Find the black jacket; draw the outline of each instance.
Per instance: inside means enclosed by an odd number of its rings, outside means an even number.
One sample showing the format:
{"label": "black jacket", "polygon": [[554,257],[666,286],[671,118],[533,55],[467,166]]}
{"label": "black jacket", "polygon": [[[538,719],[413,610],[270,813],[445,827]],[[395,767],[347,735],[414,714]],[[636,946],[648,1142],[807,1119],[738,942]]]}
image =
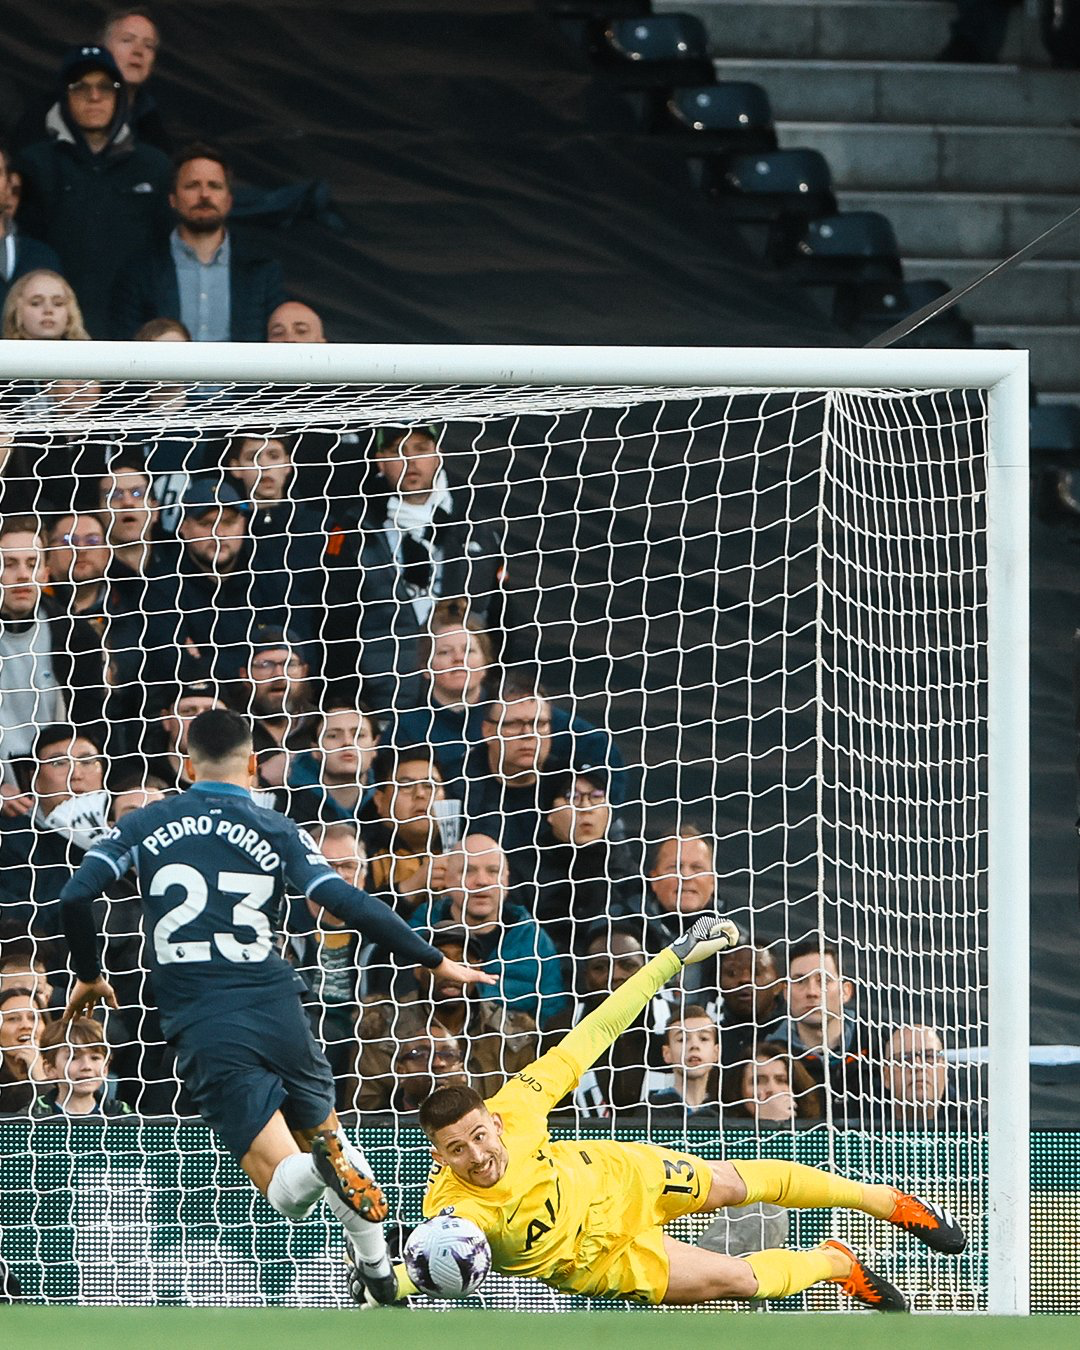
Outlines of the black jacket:
{"label": "black jacket", "polygon": [[[36,239],[28,237],[16,230],[13,234],[15,246],[14,268],[10,277],[0,276],[0,308],[2,308],[12,283],[30,272],[40,269],[46,269],[58,272],[62,271],[61,260],[54,249]],[[0,258],[6,258],[6,240],[0,237]]]}
{"label": "black jacket", "polygon": [[18,167],[23,176],[23,200],[20,210],[20,225],[53,248],[61,260],[63,273],[76,291],[89,335],[99,339],[110,335],[110,304],[116,278],[129,259],[151,249],[169,230],[168,196],[171,172],[169,160],[160,150],[136,142],[119,107],[108,145],[98,153],[91,152],[82,135],[70,126],[58,106],[48,117],[51,139],[32,145],[19,156]]}
{"label": "black jacket", "polygon": [[[153,318],[164,317],[180,320],[180,296],[175,266],[166,237],[159,245],[139,256],[119,273],[115,287],[112,306],[111,336],[123,340],[131,339],[141,326]],[[258,254],[235,232],[230,231],[230,341],[265,342],[268,317],[286,298],[281,263]]]}

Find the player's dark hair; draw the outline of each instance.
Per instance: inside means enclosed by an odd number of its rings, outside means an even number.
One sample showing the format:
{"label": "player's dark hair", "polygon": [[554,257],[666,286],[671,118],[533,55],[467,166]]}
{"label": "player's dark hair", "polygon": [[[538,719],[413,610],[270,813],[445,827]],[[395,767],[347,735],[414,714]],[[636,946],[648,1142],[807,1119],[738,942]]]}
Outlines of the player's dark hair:
{"label": "player's dark hair", "polygon": [[438,1131],[457,1122],[473,1111],[484,1108],[484,1099],[475,1089],[467,1085],[447,1085],[438,1088],[421,1103],[419,1110],[419,1124],[427,1138],[433,1142]]}
{"label": "player's dark hair", "polygon": [[192,758],[219,764],[243,751],[251,752],[253,742],[251,722],[237,713],[227,709],[210,709],[201,713],[193,719],[188,732],[188,750]]}
{"label": "player's dark hair", "polygon": [[787,952],[787,967],[788,971],[795,960],[805,956],[826,957],[831,956],[838,975],[843,979],[840,948],[837,943],[827,939],[823,941],[814,934],[789,945]]}

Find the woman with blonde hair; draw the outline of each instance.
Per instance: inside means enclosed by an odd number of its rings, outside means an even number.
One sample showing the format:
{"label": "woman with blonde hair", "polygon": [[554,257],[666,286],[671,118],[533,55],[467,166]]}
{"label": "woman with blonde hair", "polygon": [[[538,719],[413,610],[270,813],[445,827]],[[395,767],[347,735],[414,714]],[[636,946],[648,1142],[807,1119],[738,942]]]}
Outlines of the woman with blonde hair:
{"label": "woman with blonde hair", "polygon": [[4,339],[19,340],[90,340],[75,293],[67,281],[56,272],[45,269],[37,269],[26,274],[12,284],[5,301],[0,325]]}

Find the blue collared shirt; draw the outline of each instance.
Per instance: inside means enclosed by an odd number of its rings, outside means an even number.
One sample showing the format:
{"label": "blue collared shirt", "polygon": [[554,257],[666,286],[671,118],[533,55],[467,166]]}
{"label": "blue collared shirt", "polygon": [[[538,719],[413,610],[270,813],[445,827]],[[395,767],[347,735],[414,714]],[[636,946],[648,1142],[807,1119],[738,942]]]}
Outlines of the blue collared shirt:
{"label": "blue collared shirt", "polygon": [[170,236],[170,249],[176,271],[180,302],[180,318],[196,341],[229,341],[231,326],[230,271],[231,241],[227,232],[222,243],[207,263],[202,263],[192,248],[182,241],[175,229]]}

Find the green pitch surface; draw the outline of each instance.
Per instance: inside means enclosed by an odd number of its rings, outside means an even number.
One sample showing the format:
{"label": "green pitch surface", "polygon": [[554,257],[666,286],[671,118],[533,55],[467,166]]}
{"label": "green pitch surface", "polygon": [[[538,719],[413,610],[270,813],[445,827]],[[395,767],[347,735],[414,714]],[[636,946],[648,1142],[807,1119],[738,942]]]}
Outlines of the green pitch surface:
{"label": "green pitch surface", "polygon": [[6,1347],[52,1344],[87,1350],[296,1350],[300,1347],[323,1347],[327,1350],[444,1350],[473,1345],[530,1350],[663,1350],[664,1345],[701,1350],[791,1350],[792,1345],[825,1346],[830,1350],[1008,1350],[1029,1346],[1045,1350],[1075,1350],[1080,1341],[1080,1319],[1070,1317],[1022,1319],[876,1315],[707,1314],[673,1311],[662,1316],[601,1310],[584,1313],[553,1314],[459,1311],[352,1311],[55,1308],[24,1306],[0,1308],[0,1342]]}

